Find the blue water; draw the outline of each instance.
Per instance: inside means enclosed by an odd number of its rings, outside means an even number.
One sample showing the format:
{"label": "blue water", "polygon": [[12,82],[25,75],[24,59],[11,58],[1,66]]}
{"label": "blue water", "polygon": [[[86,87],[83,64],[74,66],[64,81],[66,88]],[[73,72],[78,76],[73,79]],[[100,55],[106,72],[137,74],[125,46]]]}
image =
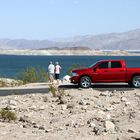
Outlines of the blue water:
{"label": "blue water", "polygon": [[16,78],[17,74],[22,70],[28,67],[42,66],[46,71],[49,63],[49,61],[53,61],[54,63],[57,61],[59,62],[62,68],[61,73],[61,77],[62,77],[67,74],[66,73],[69,67],[74,64],[81,64],[84,66],[88,66],[95,62],[99,60],[106,59],[121,59],[126,60],[127,66],[128,67],[140,67],[140,56],[26,56],[8,55],[0,55],[0,76],[3,77]]}

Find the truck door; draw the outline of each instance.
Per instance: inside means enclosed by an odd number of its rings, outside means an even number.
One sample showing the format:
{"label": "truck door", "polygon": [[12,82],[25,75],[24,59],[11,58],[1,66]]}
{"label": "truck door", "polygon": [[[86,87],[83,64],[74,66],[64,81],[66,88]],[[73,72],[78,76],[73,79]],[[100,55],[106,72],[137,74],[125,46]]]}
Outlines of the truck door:
{"label": "truck door", "polygon": [[109,69],[108,70],[109,73],[112,80],[112,81],[117,82],[125,82],[126,80],[126,68],[121,65],[123,64],[119,61],[111,61],[111,64]]}
{"label": "truck door", "polygon": [[93,80],[96,82],[107,82],[109,79],[110,81],[109,76],[109,71],[108,73],[109,67],[109,61],[104,61],[106,62],[102,62],[94,69]]}

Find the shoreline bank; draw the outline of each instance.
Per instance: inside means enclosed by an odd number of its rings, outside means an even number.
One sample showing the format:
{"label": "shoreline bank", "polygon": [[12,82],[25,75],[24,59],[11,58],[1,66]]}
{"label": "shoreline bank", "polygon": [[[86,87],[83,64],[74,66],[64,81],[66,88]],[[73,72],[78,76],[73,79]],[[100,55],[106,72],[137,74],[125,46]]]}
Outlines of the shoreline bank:
{"label": "shoreline bank", "polygon": [[114,50],[110,51],[98,50],[1,50],[0,53],[0,55],[35,55],[39,56],[37,55],[44,56],[140,56],[140,51],[136,52],[135,50],[135,52],[131,51],[132,52],[121,50]]}

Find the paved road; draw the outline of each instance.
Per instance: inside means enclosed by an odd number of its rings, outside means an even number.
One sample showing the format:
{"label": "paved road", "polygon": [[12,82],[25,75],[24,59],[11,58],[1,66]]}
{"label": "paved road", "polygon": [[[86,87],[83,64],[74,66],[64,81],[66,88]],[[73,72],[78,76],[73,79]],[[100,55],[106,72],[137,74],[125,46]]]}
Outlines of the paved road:
{"label": "paved road", "polygon": [[[120,91],[125,91],[134,90],[134,88],[129,86],[127,83],[111,83],[113,84],[109,83],[101,83],[99,84],[93,84],[91,87],[92,89],[100,91],[108,91],[106,90],[111,91],[115,91],[113,90]],[[79,88],[78,85],[68,84],[66,85],[60,85],[59,88],[62,88],[67,90],[68,89],[78,89]]]}
{"label": "paved road", "polygon": [[35,88],[16,88],[18,89],[14,88],[0,89],[0,96],[12,95],[16,95],[14,94],[19,95],[25,94],[36,93],[48,93],[48,87],[39,87]]}
{"label": "paved road", "polygon": [[[17,95],[27,94],[34,93],[48,93],[48,91],[49,85],[47,84],[36,84],[32,86],[28,85],[30,86],[21,87],[7,88],[0,88],[0,96],[12,95],[16,94]],[[94,90],[103,91],[109,90],[110,91],[116,90],[117,91],[123,91],[134,90],[134,88],[129,87],[128,84],[123,84],[125,83],[121,84],[120,83],[118,84],[95,84],[90,87],[94,89]],[[70,89],[76,89],[80,88],[76,85],[71,84],[67,83],[69,84],[62,84],[58,87],[60,88],[67,89],[65,90]]]}

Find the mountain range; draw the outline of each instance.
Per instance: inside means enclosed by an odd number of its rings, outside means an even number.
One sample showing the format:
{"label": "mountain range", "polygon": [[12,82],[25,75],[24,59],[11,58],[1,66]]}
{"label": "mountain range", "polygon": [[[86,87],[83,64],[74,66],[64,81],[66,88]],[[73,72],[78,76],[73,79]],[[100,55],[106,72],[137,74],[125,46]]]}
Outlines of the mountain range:
{"label": "mountain range", "polygon": [[73,48],[76,49],[80,48],[89,49],[111,50],[140,50],[140,29],[135,29],[137,30],[132,30],[127,32],[119,33],[114,33],[95,35],[90,35],[78,36],[70,38],[66,38],[54,40],[36,40],[18,39],[0,39],[0,49],[69,49]]}

